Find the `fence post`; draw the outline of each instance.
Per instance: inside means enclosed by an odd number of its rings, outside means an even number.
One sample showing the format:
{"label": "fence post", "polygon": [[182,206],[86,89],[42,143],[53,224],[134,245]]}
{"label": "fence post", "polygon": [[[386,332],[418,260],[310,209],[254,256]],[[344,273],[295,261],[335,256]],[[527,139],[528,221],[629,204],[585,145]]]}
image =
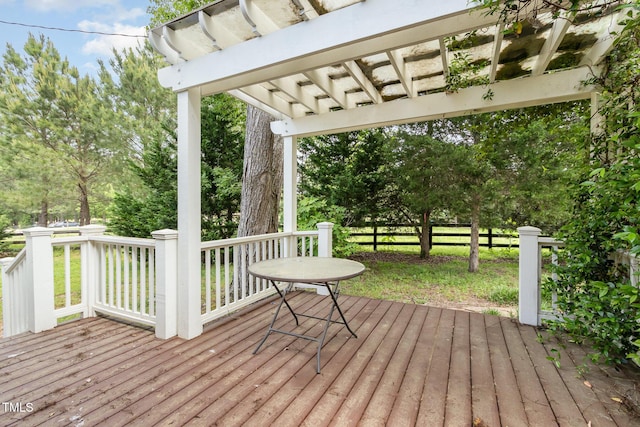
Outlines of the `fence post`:
{"label": "fence post", "polygon": [[489,249],[492,249],[493,247],[493,237],[492,228],[488,228],[488,245]]}
{"label": "fence post", "polygon": [[377,224],[374,224],[373,229],[373,251],[376,252],[377,252],[377,246],[378,228]]}
{"label": "fence post", "polygon": [[156,278],[157,282],[156,293],[156,321],[155,334],[157,338],[166,339],[177,335],[177,246],[178,232],[174,230],[165,229],[163,230],[155,231],[151,233],[155,241],[156,269]]}
{"label": "fence post", "polygon": [[539,228],[528,226],[517,228],[519,235],[519,319],[520,323],[530,325],[538,325],[538,316],[540,304],[539,277],[540,271],[538,238],[541,233]]}
{"label": "fence post", "polygon": [[25,274],[27,287],[27,311],[29,330],[35,333],[54,328],[57,322],[54,313],[54,269],[53,250],[51,240],[53,230],[41,227],[35,227],[23,231],[26,241],[26,270]]}
{"label": "fence post", "polygon": [[79,228],[80,235],[88,237],[88,244],[81,246],[82,278],[84,283],[82,289],[86,294],[86,298],[85,302],[87,309],[87,316],[91,317],[95,317],[95,310],[96,296],[98,292],[100,284],[101,261],[100,248],[98,244],[92,240],[92,237],[102,236],[106,230],[106,226],[98,225],[88,225]]}
{"label": "fence post", "polygon": [[330,222],[322,222],[317,224],[318,232],[318,257],[332,257],[332,233],[334,224]]}

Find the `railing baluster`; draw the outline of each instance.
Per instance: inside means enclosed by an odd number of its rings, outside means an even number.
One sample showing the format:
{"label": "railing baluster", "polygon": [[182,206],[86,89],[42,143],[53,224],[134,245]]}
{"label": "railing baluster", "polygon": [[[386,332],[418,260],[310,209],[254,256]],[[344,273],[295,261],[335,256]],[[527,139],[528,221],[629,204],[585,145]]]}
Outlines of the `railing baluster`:
{"label": "railing baluster", "polygon": [[133,312],[138,312],[138,297],[139,283],[138,264],[139,248],[135,247],[132,247],[132,257],[131,255],[132,263],[132,309]]}
{"label": "railing baluster", "polygon": [[130,291],[130,253],[134,247],[131,246],[126,246],[123,253],[124,257],[124,299],[123,308],[126,310],[131,310]]}
{"label": "railing baluster", "polygon": [[121,272],[122,268],[121,257],[121,252],[123,249],[123,247],[119,245],[114,246],[115,256],[115,279],[116,305],[118,308],[122,308],[122,277]]}
{"label": "railing baluster", "polygon": [[148,277],[149,275],[148,286],[148,305],[149,303],[148,314],[151,316],[155,316],[156,311],[155,308],[155,296],[156,294],[155,289],[156,285],[155,274],[155,250],[151,248],[148,250],[149,266]]}
{"label": "railing baluster", "polygon": [[211,312],[211,250],[205,250],[205,313]]}
{"label": "railing baluster", "polygon": [[216,277],[216,309],[221,307],[221,284],[220,282],[221,278],[220,265],[221,267],[220,258],[220,248],[215,248],[215,255]]}
{"label": "railing baluster", "polygon": [[70,249],[70,245],[68,243],[64,247],[64,257],[65,279],[65,307],[71,306],[71,268]]}
{"label": "railing baluster", "polygon": [[146,248],[140,248],[140,258],[139,262],[140,270],[140,287],[139,291],[140,299],[140,314],[147,314],[146,305],[147,300],[146,291],[146,286],[147,282],[146,273],[147,264],[146,259]]}

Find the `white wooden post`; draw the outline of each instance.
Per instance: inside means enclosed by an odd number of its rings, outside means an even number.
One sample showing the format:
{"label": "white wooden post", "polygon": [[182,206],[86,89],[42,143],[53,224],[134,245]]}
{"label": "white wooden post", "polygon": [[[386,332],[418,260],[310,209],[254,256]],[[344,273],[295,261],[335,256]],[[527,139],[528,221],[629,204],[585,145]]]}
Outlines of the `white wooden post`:
{"label": "white wooden post", "polygon": [[198,87],[177,93],[178,103],[178,251],[177,330],[180,337],[190,339],[200,335],[203,329],[201,319],[200,301],[201,297],[201,267],[200,263],[201,251],[201,151],[201,93]]}
{"label": "white wooden post", "polygon": [[156,241],[155,245],[156,265],[156,279],[157,283],[156,292],[156,319],[155,334],[157,338],[166,339],[177,335],[177,247],[178,231],[165,229],[153,232],[152,235]]}
{"label": "white wooden post", "polygon": [[23,231],[26,239],[26,265],[27,305],[29,330],[35,333],[54,328],[57,324],[54,312],[54,269],[53,250],[51,240],[53,230],[41,227],[35,227]]}
{"label": "white wooden post", "polygon": [[19,313],[19,307],[21,302],[19,293],[15,290],[16,284],[10,282],[9,275],[5,273],[7,269],[11,265],[15,258],[2,258],[0,261],[0,265],[2,268],[2,293],[3,297],[2,301],[3,315],[3,336],[8,337],[23,332],[17,324],[18,320],[17,316],[26,315],[26,313]]}
{"label": "white wooden post", "polygon": [[334,224],[330,222],[322,222],[317,224],[318,232],[318,257],[332,257],[332,236],[333,228]]}
{"label": "white wooden post", "polygon": [[81,246],[82,285],[83,298],[85,298],[85,303],[87,307],[87,316],[92,317],[96,316],[94,308],[99,290],[101,265],[100,245],[92,241],[92,237],[103,236],[107,228],[102,225],[88,225],[79,228],[80,235],[88,237],[88,244]]}
{"label": "white wooden post", "polygon": [[539,253],[538,238],[541,233],[539,228],[528,226],[518,228],[519,238],[519,319],[520,323],[530,325],[538,325],[538,316],[540,304],[539,277],[540,268],[539,261]]}
{"label": "white wooden post", "polygon": [[[283,158],[283,181],[284,185],[283,192],[283,232],[295,232],[297,229],[297,140],[295,136],[283,136],[283,145],[284,149]],[[296,256],[297,250],[297,245],[296,236],[290,238],[285,240],[285,255],[289,257]]]}

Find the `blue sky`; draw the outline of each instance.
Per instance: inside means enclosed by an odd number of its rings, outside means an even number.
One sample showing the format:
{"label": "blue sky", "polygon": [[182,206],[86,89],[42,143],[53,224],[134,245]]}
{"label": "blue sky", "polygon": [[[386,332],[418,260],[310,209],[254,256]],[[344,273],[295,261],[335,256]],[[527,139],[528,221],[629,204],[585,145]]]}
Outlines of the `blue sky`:
{"label": "blue sky", "polygon": [[[136,35],[145,36],[149,18],[146,13],[149,0],[0,0],[0,21],[9,21],[23,24],[65,28],[65,29]],[[11,44],[16,51],[21,52],[30,32],[36,35],[43,34],[52,40],[58,51],[82,72],[92,74],[97,68],[97,58],[109,59],[113,47],[120,49],[134,46],[142,39],[137,38],[68,32],[25,27],[0,23],[0,53],[5,54],[7,42]]]}

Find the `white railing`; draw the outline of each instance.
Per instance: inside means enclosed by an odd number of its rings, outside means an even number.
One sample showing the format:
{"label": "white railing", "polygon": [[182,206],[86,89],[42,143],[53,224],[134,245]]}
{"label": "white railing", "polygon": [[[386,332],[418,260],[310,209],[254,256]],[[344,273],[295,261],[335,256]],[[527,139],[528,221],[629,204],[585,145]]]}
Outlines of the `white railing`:
{"label": "white railing", "polygon": [[92,305],[94,310],[120,318],[155,327],[156,315],[156,264],[155,243],[154,239],[143,239],[123,238],[108,236],[100,236],[92,239],[99,267],[98,278]]}
{"label": "white railing", "polygon": [[3,286],[2,290],[3,300],[3,332],[4,336],[13,336],[29,329],[29,319],[23,314],[28,312],[28,297],[25,284],[26,280],[26,249],[22,249],[15,258],[4,258],[0,261],[2,268],[2,280]]}
{"label": "white railing", "polygon": [[[552,311],[542,311],[541,306],[542,294],[541,290],[542,276],[542,248],[552,248],[552,264],[557,265],[557,252],[559,248],[564,246],[564,242],[547,237],[540,237],[541,232],[539,228],[527,226],[518,228],[519,238],[519,321],[524,324],[540,326],[542,319],[556,318],[556,309],[557,294],[552,294]],[[555,272],[551,277],[556,280]]]}
{"label": "white railing", "polygon": [[[105,227],[99,226],[80,227],[80,236],[52,238],[52,230],[44,228],[25,229],[26,247],[16,257],[1,259],[3,295],[3,335],[10,336],[28,331],[37,332],[52,328],[70,316],[93,316],[98,312],[141,324],[154,326],[158,337],[167,338],[176,335],[178,318],[187,314],[177,312],[177,231],[163,230],[152,233],[153,239],[128,238],[104,235]],[[331,239],[332,223],[320,223],[317,231],[272,234],[202,243],[202,299],[201,320],[203,324],[254,302],[275,292],[267,281],[254,278],[247,273],[248,266],[257,261],[288,256],[331,256]]]}
{"label": "white railing", "polygon": [[318,252],[326,249],[320,248],[318,239],[319,231],[305,231],[301,232],[268,234],[259,236],[243,237],[210,242],[203,242],[201,246],[202,256],[202,277],[203,282],[201,319],[203,324],[207,323],[275,293],[275,290],[267,280],[255,278],[246,271],[250,265],[256,262],[271,259],[281,258],[287,256],[317,256]]}
{"label": "white railing", "polygon": [[[550,310],[542,310],[541,305],[542,296],[541,285],[543,281],[542,252],[544,248],[551,248],[551,264],[556,267],[558,263],[558,250],[565,246],[565,242],[548,237],[540,237],[541,230],[535,227],[527,227],[518,228],[520,242],[519,269],[519,319],[522,324],[540,325],[542,320],[549,319],[558,319],[560,314],[557,308],[557,300],[558,296],[556,292],[552,292]],[[627,251],[617,251],[611,255],[610,259],[619,265],[627,267],[628,278],[633,286],[639,286],[640,270],[638,258]],[[557,274],[552,270],[551,279],[557,282]]]}

